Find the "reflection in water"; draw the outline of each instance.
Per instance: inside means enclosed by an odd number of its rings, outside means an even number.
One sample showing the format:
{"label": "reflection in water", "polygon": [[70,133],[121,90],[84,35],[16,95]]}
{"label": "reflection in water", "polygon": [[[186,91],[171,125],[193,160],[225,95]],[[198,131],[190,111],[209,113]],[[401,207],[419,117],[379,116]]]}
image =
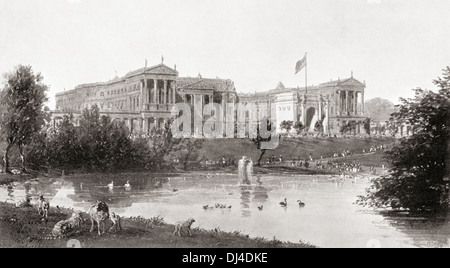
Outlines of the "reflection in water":
{"label": "reflection in water", "polygon": [[[164,217],[167,222],[173,222],[191,217],[195,218],[200,227],[208,229],[219,227],[225,231],[241,231],[254,237],[259,236],[270,238],[276,237],[281,240],[296,242],[301,239],[322,247],[365,247],[368,241],[372,239],[379,240],[382,247],[448,247],[450,234],[450,216],[444,215],[433,217],[415,217],[396,214],[378,213],[353,205],[358,195],[363,194],[368,184],[367,180],[349,181],[343,180],[337,184],[328,176],[279,176],[265,175],[256,179],[256,185],[241,187],[236,187],[236,176],[226,175],[207,176],[195,175],[169,178],[150,174],[112,174],[107,175],[96,175],[95,179],[90,176],[72,176],[57,180],[46,180],[32,181],[10,187],[0,187],[0,200],[9,198],[17,201],[22,200],[28,195],[34,200],[42,193],[53,206],[68,207],[84,210],[98,200],[106,201],[110,206],[111,210],[125,217],[141,215],[148,218],[158,215]],[[232,205],[232,209],[203,209],[203,205],[216,203]],[[290,203],[287,210],[283,210],[278,204],[285,196]],[[308,205],[300,210],[294,202],[300,198]],[[107,186],[112,180],[116,186],[110,192]],[[124,187],[128,179],[132,186],[131,190]],[[259,211],[258,207],[263,205],[264,209]],[[339,226],[338,233],[335,226]]]}
{"label": "reflection in water", "polygon": [[381,213],[387,222],[393,227],[412,238],[411,245],[416,247],[435,248],[450,247],[450,215],[447,213],[443,213],[435,215],[425,215],[419,216],[397,213]]}
{"label": "reflection in water", "polygon": [[241,206],[242,216],[245,217],[251,217],[250,203],[251,195],[251,186],[242,186],[240,187],[241,193]]}

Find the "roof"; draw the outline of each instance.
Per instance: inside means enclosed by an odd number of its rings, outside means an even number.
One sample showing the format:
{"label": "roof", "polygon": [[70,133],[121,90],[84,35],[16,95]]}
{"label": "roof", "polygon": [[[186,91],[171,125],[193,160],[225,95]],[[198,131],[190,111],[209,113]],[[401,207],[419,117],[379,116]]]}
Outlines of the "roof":
{"label": "roof", "polygon": [[340,79],[320,84],[318,85],[321,87],[333,87],[351,85],[364,86],[366,85],[362,83],[356,79],[352,77],[350,78],[344,79],[342,80]]}
{"label": "roof", "polygon": [[226,92],[235,92],[234,81],[227,79],[211,79],[203,78],[200,76],[195,78],[185,77],[178,77],[176,81],[177,85],[177,88],[182,89],[180,90],[187,89],[199,89],[212,90]]}

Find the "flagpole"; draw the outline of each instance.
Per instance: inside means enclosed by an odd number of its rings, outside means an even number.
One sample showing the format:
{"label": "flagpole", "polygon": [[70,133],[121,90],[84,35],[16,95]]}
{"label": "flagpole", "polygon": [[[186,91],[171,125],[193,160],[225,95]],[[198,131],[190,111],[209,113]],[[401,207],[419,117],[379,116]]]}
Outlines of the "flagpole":
{"label": "flagpole", "polygon": [[308,90],[307,79],[307,74],[308,64],[307,51],[305,54],[306,63],[305,66],[305,85],[306,93],[305,93],[306,95]]}

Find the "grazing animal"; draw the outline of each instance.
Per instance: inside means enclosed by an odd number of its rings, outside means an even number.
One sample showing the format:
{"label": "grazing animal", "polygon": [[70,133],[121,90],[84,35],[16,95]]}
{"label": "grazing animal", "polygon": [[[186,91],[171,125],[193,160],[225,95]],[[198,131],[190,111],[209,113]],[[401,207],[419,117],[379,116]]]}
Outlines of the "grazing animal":
{"label": "grazing animal", "polygon": [[287,198],[284,198],[284,201],[279,203],[279,205],[283,207],[287,207],[288,202],[287,204]]}
{"label": "grazing animal", "polygon": [[[89,208],[89,213],[91,221],[91,227],[90,232],[94,232],[95,223],[97,223],[98,229],[98,234],[100,235],[105,232],[105,223],[107,219],[108,221],[109,215],[109,208],[107,204],[105,202],[97,201],[97,203]],[[103,224],[103,228],[101,227]],[[100,230],[103,229],[103,231]]]}
{"label": "grazing animal", "polygon": [[50,206],[49,202],[45,200],[43,196],[41,195],[38,200],[38,211],[39,215],[46,219],[48,218],[48,211],[49,213]]}
{"label": "grazing animal", "polygon": [[304,203],[300,200],[297,201],[300,207],[303,207],[307,204]]}
{"label": "grazing animal", "polygon": [[121,223],[121,217],[118,215],[114,213],[111,213],[110,216],[110,220],[112,221],[113,225],[110,229],[110,231],[118,231],[122,230]]}
{"label": "grazing animal", "polygon": [[75,233],[78,231],[80,231],[81,227],[84,222],[84,220],[80,211],[76,212],[75,211],[69,219],[58,222],[54,227],[51,233],[51,236],[55,238],[63,238]]}
{"label": "grazing animal", "polygon": [[258,208],[261,212],[263,209],[263,205],[259,206],[258,207]]}
{"label": "grazing animal", "polygon": [[186,221],[176,223],[175,228],[174,234],[175,236],[177,235],[181,237],[182,236],[181,234],[184,229],[188,234],[190,237],[191,235],[191,228],[192,224],[196,221],[195,220],[191,218]]}

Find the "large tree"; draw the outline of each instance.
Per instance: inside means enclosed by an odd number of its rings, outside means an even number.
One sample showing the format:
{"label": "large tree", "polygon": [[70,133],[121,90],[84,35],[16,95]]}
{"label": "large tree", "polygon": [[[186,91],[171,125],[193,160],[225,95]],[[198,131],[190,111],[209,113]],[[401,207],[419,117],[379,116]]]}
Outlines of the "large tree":
{"label": "large tree", "polygon": [[13,146],[18,146],[22,165],[22,171],[25,171],[25,160],[23,150],[24,146],[31,141],[33,134],[39,131],[45,123],[46,114],[44,110],[44,103],[47,101],[46,92],[49,88],[42,82],[44,77],[39,73],[35,74],[30,66],[24,66],[20,65],[12,72],[5,74],[6,83],[1,93],[1,102],[4,112],[1,119],[2,135],[7,144],[4,154],[3,160],[4,160],[3,172],[7,173],[10,172],[9,167],[9,153]]}
{"label": "large tree", "polygon": [[390,207],[396,209],[405,209],[416,212],[426,212],[444,210],[448,209],[449,201],[449,182],[446,178],[446,165],[448,165],[449,122],[450,76],[450,68],[444,69],[444,77],[433,81],[439,88],[438,93],[428,90],[416,89],[414,99],[401,99],[398,112],[393,114],[394,121],[412,125],[416,129],[412,137],[404,138],[386,154],[392,163],[392,168],[389,175],[372,181],[372,187],[367,190],[367,195],[359,198],[359,204],[377,207]]}
{"label": "large tree", "polygon": [[[261,151],[260,157],[259,158],[257,162],[257,166],[261,167],[261,162],[268,149],[267,150],[263,144],[271,141],[272,137],[273,136],[265,137],[264,136],[262,132],[264,130],[260,127],[262,127],[260,122],[259,124],[257,124],[256,134],[254,138],[250,140],[257,146],[257,149]],[[272,133],[272,124],[270,120],[270,119],[265,118],[261,119],[266,121],[267,131],[267,132]]]}

